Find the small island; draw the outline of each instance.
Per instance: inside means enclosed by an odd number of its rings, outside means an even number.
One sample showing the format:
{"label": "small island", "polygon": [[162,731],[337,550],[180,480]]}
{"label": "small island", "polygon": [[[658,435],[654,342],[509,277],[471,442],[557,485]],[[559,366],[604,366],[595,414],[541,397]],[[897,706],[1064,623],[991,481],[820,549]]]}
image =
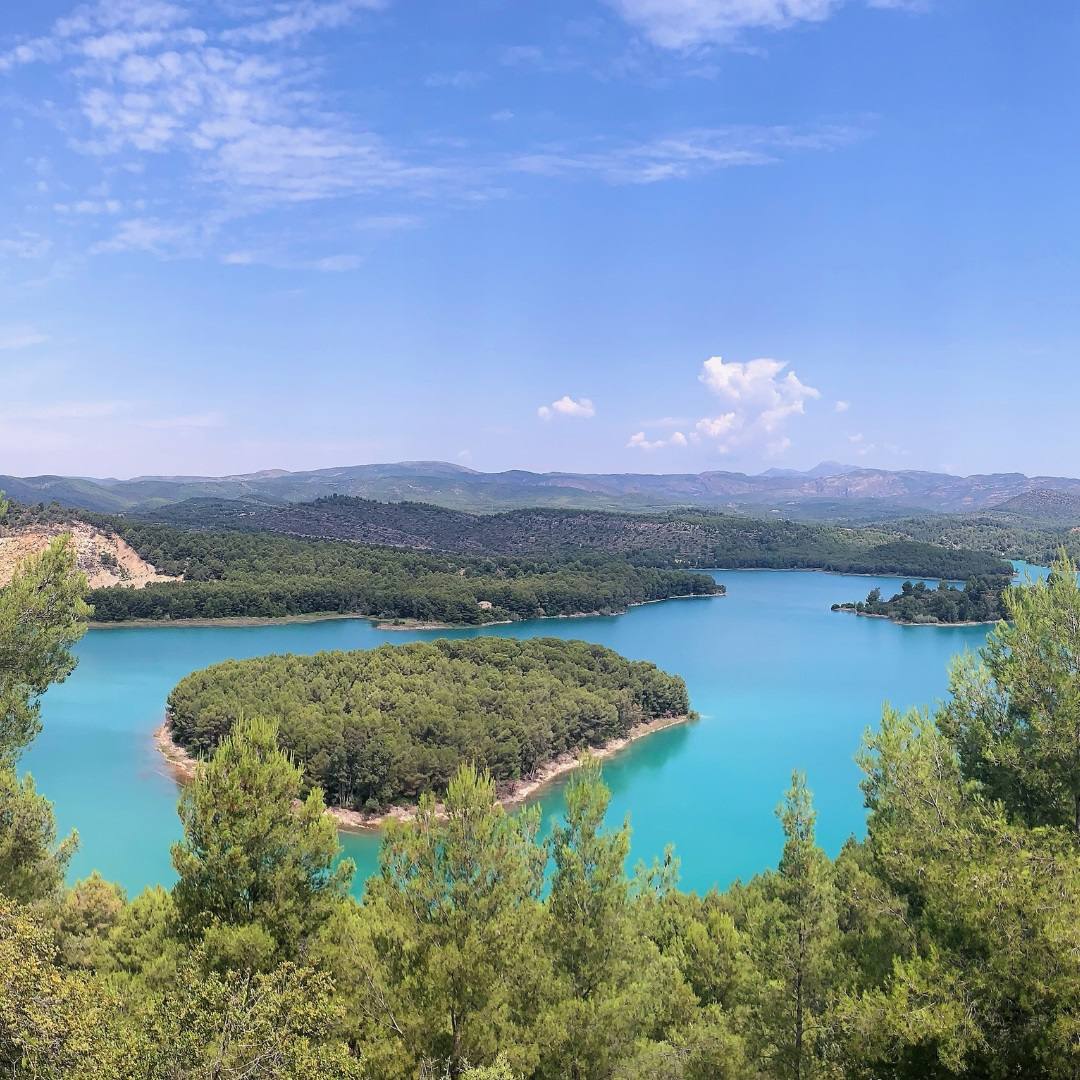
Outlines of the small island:
{"label": "small island", "polygon": [[504,804],[516,803],[573,766],[583,750],[611,753],[638,737],[693,717],[684,681],[647,662],[629,660],[602,646],[553,638],[529,639],[486,638],[384,646],[374,650],[326,652],[312,656],[280,655],[218,664],[186,676],[169,695],[166,724],[157,743],[176,774],[217,748],[237,716],[262,716],[278,722],[281,745],[303,765],[306,785],[323,787],[327,803],[344,826],[366,827],[406,812],[425,791],[440,795],[459,765],[466,760],[491,771]]}
{"label": "small island", "polygon": [[1002,576],[972,577],[960,588],[942,580],[936,589],[929,588],[925,582],[904,582],[901,591],[887,600],[883,598],[880,588],[871,589],[864,601],[832,605],[832,610],[888,619],[909,625],[950,625],[994,623],[1006,617],[1003,594],[1011,579]]}

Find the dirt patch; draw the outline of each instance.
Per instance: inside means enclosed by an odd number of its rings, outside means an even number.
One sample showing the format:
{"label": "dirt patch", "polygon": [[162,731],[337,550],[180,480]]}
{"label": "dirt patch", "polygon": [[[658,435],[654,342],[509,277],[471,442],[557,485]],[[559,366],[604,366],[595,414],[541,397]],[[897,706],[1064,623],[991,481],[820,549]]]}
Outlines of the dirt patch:
{"label": "dirt patch", "polygon": [[66,532],[72,535],[77,555],[77,567],[86,575],[90,588],[98,588],[119,585],[141,588],[150,583],[170,581],[179,579],[158,572],[155,567],[139,556],[129,544],[116,534],[109,533],[82,522],[67,525],[25,526],[13,529],[0,536],[0,588],[9,583],[20,563],[27,558],[40,553],[58,536]]}

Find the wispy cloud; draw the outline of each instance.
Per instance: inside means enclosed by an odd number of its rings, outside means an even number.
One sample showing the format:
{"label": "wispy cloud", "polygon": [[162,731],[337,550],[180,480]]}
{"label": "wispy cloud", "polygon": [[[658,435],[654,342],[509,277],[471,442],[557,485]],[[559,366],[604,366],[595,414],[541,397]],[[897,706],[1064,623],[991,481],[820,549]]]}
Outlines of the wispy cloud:
{"label": "wispy cloud", "polygon": [[293,42],[298,38],[313,32],[343,27],[353,20],[358,13],[365,11],[378,11],[386,5],[381,0],[300,0],[296,2],[274,5],[281,13],[272,17],[228,30],[222,36],[224,40],[268,44],[272,43]]}
{"label": "wispy cloud", "polygon": [[21,422],[44,423],[52,421],[72,421],[98,419],[117,415],[130,407],[130,403],[121,401],[88,401],[60,402],[42,406],[30,404],[5,407],[0,413],[4,419]]}
{"label": "wispy cloud", "polygon": [[47,335],[33,327],[24,325],[16,326],[0,327],[0,350],[12,350],[21,349],[45,343],[48,339]]}
{"label": "wispy cloud", "polygon": [[149,429],[158,430],[202,429],[222,427],[226,420],[222,413],[215,411],[208,411],[199,413],[166,417],[144,419],[139,421],[139,426]]}
{"label": "wispy cloud", "polygon": [[559,417],[582,419],[589,419],[595,416],[596,412],[593,402],[589,399],[584,397],[576,399],[567,394],[548,405],[542,405],[537,410],[537,415],[544,420],[550,420]]}
{"label": "wispy cloud", "polygon": [[834,124],[803,129],[786,126],[730,126],[719,128],[695,129],[638,142],[612,145],[598,139],[585,144],[555,146],[514,156],[509,163],[514,171],[544,176],[599,176],[608,182],[644,184],[680,179],[728,168],[776,164],[790,154],[832,150],[851,144],[866,135],[864,126]]}
{"label": "wispy cloud", "polygon": [[432,88],[443,88],[466,89],[478,86],[485,82],[488,77],[487,72],[464,69],[450,72],[437,72],[429,74],[424,80],[425,85]]}
{"label": "wispy cloud", "polygon": [[[683,50],[705,45],[729,45],[739,40],[746,31],[759,30],[780,31],[803,24],[824,22],[840,10],[848,0],[606,0],[607,4],[654,44],[662,48]],[[925,6],[924,0],[863,0],[868,7],[919,10]]]}
{"label": "wispy cloud", "polygon": [[[277,262],[336,270],[361,256],[324,249],[334,241],[283,221],[300,220],[306,206],[333,201],[343,205],[338,223],[358,222],[361,229],[412,227],[416,215],[401,212],[401,204],[468,204],[505,195],[509,186],[531,177],[588,179],[615,184],[656,184],[731,168],[775,164],[798,154],[832,151],[864,136],[866,125],[859,121],[818,125],[746,125],[643,132],[636,138],[595,138],[481,149],[449,132],[414,140],[384,137],[327,85],[325,59],[302,45],[308,36],[378,21],[384,0],[277,0],[262,5],[245,0],[197,4],[150,0],[91,0],[53,23],[49,31],[0,53],[0,72],[15,73],[31,64],[49,65],[58,73],[57,97],[70,96],[42,111],[67,145],[98,165],[101,180],[52,202],[66,221],[65,243],[81,242],[90,253],[140,252],[170,259],[272,249]],[[508,46],[498,59],[505,65],[564,71],[582,59],[525,44]],[[33,258],[47,253],[49,240],[37,233],[0,238],[0,254]],[[489,77],[485,72],[464,68],[428,75],[429,86],[466,88]],[[262,220],[273,220],[280,236],[267,243]],[[504,121],[513,115],[506,109],[489,115]],[[46,169],[36,181],[50,187]],[[511,136],[520,125],[502,125]]]}
{"label": "wispy cloud", "polygon": [[837,400],[834,404],[834,411],[837,413],[846,413],[850,408],[850,403],[845,400]]}

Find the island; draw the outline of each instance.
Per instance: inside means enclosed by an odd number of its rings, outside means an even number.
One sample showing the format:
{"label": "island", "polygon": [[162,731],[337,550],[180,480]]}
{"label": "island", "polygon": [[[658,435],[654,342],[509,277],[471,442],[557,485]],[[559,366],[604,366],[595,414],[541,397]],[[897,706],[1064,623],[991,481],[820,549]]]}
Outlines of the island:
{"label": "island", "polygon": [[318,785],[341,823],[364,828],[406,812],[425,791],[440,795],[463,761],[489,770],[505,803],[520,801],[543,783],[572,768],[585,749],[608,755],[636,738],[693,717],[684,680],[647,662],[630,660],[604,647],[575,640],[485,638],[385,646],[372,650],[326,652],[312,656],[280,655],[217,664],[184,677],[167,699],[167,722],[157,741],[174,770],[183,775],[194,760],[208,756],[225,737],[237,716],[260,716],[278,723],[280,745],[302,765],[307,787]]}
{"label": "island", "polygon": [[900,592],[885,600],[879,587],[871,590],[864,601],[833,604],[832,610],[888,619],[901,623],[915,625],[952,625],[993,623],[1007,617],[1003,594],[1011,579],[1005,576],[971,577],[961,588],[942,580],[936,589],[929,588],[925,582],[904,582]]}

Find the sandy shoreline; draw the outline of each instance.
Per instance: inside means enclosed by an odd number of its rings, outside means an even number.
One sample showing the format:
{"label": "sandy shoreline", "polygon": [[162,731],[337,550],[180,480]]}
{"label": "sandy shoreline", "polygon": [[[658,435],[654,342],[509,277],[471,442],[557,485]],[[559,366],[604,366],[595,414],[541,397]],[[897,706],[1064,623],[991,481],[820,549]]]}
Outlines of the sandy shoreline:
{"label": "sandy shoreline", "polygon": [[[692,715],[684,714],[673,717],[664,717],[636,725],[624,736],[595,747],[584,748],[580,753],[566,753],[543,766],[532,777],[499,783],[497,790],[497,801],[505,808],[513,808],[530,799],[551,783],[578,767],[583,752],[601,759],[612,757],[641,738],[688,722]],[[410,806],[393,806],[384,812],[372,813],[337,807],[326,807],[326,813],[333,817],[340,831],[367,832],[377,830],[391,820],[408,821],[415,817],[416,807]],[[199,761],[172,740],[167,722],[160,725],[153,733],[154,742],[171,776],[181,785],[192,779]],[[437,803],[437,813],[442,815],[442,805]]]}

